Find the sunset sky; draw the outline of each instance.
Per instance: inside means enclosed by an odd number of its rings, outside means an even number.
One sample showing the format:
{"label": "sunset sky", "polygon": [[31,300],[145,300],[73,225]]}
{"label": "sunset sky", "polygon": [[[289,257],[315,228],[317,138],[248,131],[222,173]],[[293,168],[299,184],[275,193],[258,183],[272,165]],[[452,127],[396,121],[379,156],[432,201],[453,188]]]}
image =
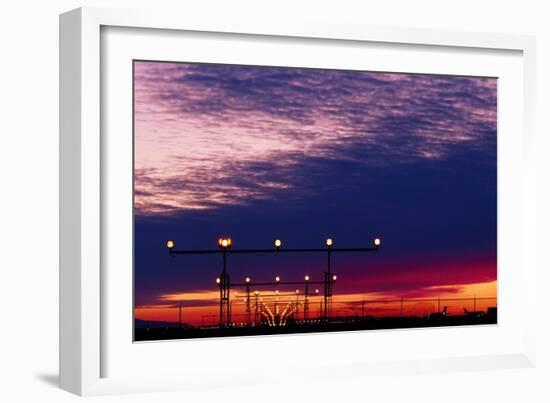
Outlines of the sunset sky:
{"label": "sunset sky", "polygon": [[[135,61],[134,65],[135,103],[135,317],[141,319],[178,320],[174,310],[165,307],[184,303],[184,321],[197,323],[201,315],[216,313],[217,291],[215,280],[221,269],[221,256],[169,256],[164,242],[172,238],[180,249],[214,249],[219,235],[231,235],[235,248],[271,248],[274,238],[281,238],[287,247],[323,247],[325,236],[332,236],[335,247],[369,247],[375,234],[384,240],[378,254],[337,254],[333,260],[333,270],[338,276],[335,291],[335,309],[362,298],[383,299],[409,298],[496,297],[497,259],[497,147],[497,79],[483,78],[308,69]],[[306,273],[314,280],[322,280],[326,255],[229,256],[228,268],[232,281],[243,281],[246,275],[257,281],[270,281],[278,274],[284,280],[301,280]],[[496,300],[478,304],[478,309],[496,305]]]}

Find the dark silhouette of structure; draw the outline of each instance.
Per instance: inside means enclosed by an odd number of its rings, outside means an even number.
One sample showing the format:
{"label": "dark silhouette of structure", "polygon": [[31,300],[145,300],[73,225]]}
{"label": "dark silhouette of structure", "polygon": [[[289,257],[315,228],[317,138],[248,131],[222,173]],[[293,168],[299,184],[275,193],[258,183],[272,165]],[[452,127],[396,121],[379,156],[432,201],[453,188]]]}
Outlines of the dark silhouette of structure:
{"label": "dark silhouette of structure", "polygon": [[[295,285],[305,286],[304,315],[309,316],[309,284],[323,284],[323,290],[322,321],[328,323],[332,316],[332,304],[333,288],[338,276],[332,273],[331,260],[332,253],[368,252],[375,253],[379,251],[381,244],[381,238],[373,238],[373,247],[361,248],[333,248],[333,238],[325,239],[326,248],[294,248],[286,249],[282,248],[282,242],[279,238],[274,241],[274,248],[266,249],[231,249],[232,241],[231,237],[220,237],[217,242],[219,249],[193,250],[175,250],[175,241],[169,240],[166,245],[171,255],[222,254],[222,270],[220,275],[216,280],[220,290],[219,313],[219,327],[227,327],[232,325],[231,316],[231,310],[230,291],[232,287],[246,287],[246,303],[247,323],[251,324],[250,287],[255,286]],[[227,268],[227,256],[235,254],[265,254],[268,253],[275,254],[286,253],[327,253],[327,267],[323,274],[323,282],[309,281],[309,277],[305,276],[303,281],[281,282],[279,276],[275,277],[275,282],[252,283],[248,276],[244,283],[231,283]],[[287,323],[280,318],[278,311],[274,314],[267,311],[272,316],[270,324],[279,326]],[[258,316],[267,316],[260,304],[257,312]],[[292,309],[292,313],[296,312],[301,304],[297,303]],[[279,307],[277,302],[274,307],[276,312]],[[264,309],[268,306],[264,304]]]}
{"label": "dark silhouette of structure", "polygon": [[463,309],[465,316],[473,318],[480,318],[486,315],[486,313],[482,311],[478,311],[474,310],[475,311],[469,311],[467,308],[463,307]]}
{"label": "dark silhouette of structure", "polygon": [[447,315],[447,311],[448,307],[446,306],[445,305],[443,311],[433,312],[428,314],[428,319],[433,320],[440,320],[446,317]]}

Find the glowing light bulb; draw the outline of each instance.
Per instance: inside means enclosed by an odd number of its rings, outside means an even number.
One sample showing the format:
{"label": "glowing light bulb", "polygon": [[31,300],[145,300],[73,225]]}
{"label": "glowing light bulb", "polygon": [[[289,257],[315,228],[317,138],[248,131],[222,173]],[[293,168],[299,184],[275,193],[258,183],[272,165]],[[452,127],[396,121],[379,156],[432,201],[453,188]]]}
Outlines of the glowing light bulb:
{"label": "glowing light bulb", "polygon": [[227,237],[222,237],[218,238],[218,244],[219,248],[224,249],[228,249],[231,247],[232,243],[232,239]]}

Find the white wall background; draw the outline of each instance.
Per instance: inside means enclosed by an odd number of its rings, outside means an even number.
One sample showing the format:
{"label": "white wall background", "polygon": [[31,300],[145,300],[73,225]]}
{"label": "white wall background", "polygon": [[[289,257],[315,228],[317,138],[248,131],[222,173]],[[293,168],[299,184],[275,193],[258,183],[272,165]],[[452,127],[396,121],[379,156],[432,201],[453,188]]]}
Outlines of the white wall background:
{"label": "white wall background", "polygon": [[[189,12],[222,14],[230,18],[233,13],[244,13],[252,18],[259,13],[268,13],[274,19],[296,18],[309,14],[321,18],[360,22],[367,24],[530,34],[537,35],[538,92],[537,96],[539,169],[538,228],[540,313],[548,312],[549,302],[545,295],[550,260],[545,252],[550,238],[544,229],[550,224],[548,210],[550,203],[550,164],[546,155],[550,150],[548,114],[550,110],[550,26],[544,1],[464,0],[459,2],[435,0],[335,1],[210,1],[163,0],[75,1],[12,0],[3,2],[0,8],[0,107],[0,400],[8,402],[30,401],[53,402],[75,401],[76,397],[57,389],[58,325],[58,38],[58,14],[81,5],[120,7],[154,7],[183,6]],[[436,402],[501,401],[550,402],[550,331],[546,320],[539,325],[538,366],[533,369],[372,378],[351,380],[349,384],[292,386],[288,391],[283,384],[251,389],[234,389],[93,398],[94,400],[124,402],[181,401],[247,400],[279,401],[288,397],[295,401],[432,401]]]}

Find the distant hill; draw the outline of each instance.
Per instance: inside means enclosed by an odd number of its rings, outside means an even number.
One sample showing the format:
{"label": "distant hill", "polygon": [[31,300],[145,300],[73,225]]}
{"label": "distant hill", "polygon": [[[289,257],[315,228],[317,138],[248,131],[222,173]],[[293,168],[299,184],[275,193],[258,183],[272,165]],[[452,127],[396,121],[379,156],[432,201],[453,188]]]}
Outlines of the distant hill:
{"label": "distant hill", "polygon": [[[154,321],[138,319],[136,318],[134,321],[135,328],[156,328],[179,327],[179,323],[177,322],[159,321]],[[185,327],[187,328],[192,326],[186,323],[182,323],[181,327]]]}

